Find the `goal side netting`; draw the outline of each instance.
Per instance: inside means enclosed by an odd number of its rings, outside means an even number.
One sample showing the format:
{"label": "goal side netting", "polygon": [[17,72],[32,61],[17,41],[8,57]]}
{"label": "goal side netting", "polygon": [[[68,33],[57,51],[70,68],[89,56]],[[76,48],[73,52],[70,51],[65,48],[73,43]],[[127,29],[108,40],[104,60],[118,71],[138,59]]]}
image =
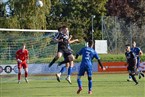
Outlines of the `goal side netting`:
{"label": "goal side netting", "polygon": [[57,50],[57,43],[55,43],[52,41],[55,35],[58,31],[56,30],[43,30],[21,29],[8,29],[0,28],[0,61],[1,64],[10,64],[15,63],[15,54],[17,50],[22,48],[22,44],[25,43],[26,43],[26,47],[29,51],[29,56],[32,62],[33,61],[34,61],[33,63],[37,62],[42,61],[45,59],[48,59],[54,56]]}

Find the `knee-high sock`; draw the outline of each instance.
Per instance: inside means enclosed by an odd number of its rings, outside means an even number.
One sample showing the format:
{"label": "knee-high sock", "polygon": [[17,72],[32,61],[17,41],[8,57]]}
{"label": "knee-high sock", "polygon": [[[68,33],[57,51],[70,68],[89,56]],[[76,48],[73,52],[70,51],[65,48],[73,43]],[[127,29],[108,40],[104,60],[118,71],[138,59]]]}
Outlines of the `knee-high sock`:
{"label": "knee-high sock", "polygon": [[62,73],[66,70],[66,66],[63,66],[60,71],[60,73]]}
{"label": "knee-high sock", "polygon": [[68,70],[68,75],[69,77],[72,73],[72,68],[74,67],[69,67]]}
{"label": "knee-high sock", "polygon": [[25,78],[28,77],[28,72],[26,70],[25,74]]}
{"label": "knee-high sock", "polygon": [[55,62],[56,60],[57,62],[58,58],[55,58],[50,62],[49,67],[51,67]]}
{"label": "knee-high sock", "polygon": [[80,78],[78,78],[77,81],[79,89],[82,89],[82,82]]}
{"label": "knee-high sock", "polygon": [[137,83],[137,81],[135,77],[135,75],[131,74],[130,75],[135,83]]}
{"label": "knee-high sock", "polygon": [[92,80],[88,80],[88,90],[91,91],[92,91]]}
{"label": "knee-high sock", "polygon": [[18,80],[22,79],[21,78],[21,73],[18,73]]}

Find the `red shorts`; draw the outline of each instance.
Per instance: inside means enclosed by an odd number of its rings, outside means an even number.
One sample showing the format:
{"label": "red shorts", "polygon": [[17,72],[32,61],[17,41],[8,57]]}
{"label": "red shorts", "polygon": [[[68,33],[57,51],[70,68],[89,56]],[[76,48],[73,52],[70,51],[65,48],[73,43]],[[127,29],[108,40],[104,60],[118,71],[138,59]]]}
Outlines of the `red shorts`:
{"label": "red shorts", "polygon": [[21,69],[23,66],[24,70],[26,68],[28,68],[28,63],[27,65],[26,61],[22,61],[24,62],[18,63],[18,69]]}

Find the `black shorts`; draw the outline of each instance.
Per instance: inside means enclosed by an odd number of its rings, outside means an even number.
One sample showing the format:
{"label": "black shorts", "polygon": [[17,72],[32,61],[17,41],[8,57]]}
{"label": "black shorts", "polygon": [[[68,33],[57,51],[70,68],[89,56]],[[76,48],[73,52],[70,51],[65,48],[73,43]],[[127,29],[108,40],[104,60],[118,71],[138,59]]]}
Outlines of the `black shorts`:
{"label": "black shorts", "polygon": [[70,52],[65,52],[64,54],[63,52],[64,59],[67,59],[69,55],[73,54]]}
{"label": "black shorts", "polygon": [[71,50],[67,48],[68,49],[63,49],[63,54],[64,58],[66,58],[73,53],[72,52]]}
{"label": "black shorts", "polygon": [[73,55],[70,53],[65,53],[63,56],[65,61],[70,62],[74,60]]}
{"label": "black shorts", "polygon": [[135,67],[132,67],[128,66],[127,68],[130,74],[131,73],[135,73],[136,72]]}
{"label": "black shorts", "polygon": [[60,49],[59,47],[57,52],[59,52],[63,53],[65,51],[61,48]]}
{"label": "black shorts", "polygon": [[72,52],[70,49],[66,48],[58,48],[58,52],[61,52],[63,54],[64,58],[66,58],[73,53]]}

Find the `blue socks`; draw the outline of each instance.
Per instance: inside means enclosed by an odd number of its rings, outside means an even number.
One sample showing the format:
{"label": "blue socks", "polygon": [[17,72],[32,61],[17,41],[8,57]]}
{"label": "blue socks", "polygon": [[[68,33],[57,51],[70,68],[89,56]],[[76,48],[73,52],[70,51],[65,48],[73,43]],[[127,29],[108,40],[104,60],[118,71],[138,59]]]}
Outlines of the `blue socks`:
{"label": "blue socks", "polygon": [[88,87],[89,89],[87,90],[92,91],[92,80],[88,80]]}
{"label": "blue socks", "polygon": [[81,79],[77,79],[78,87],[81,88],[82,88],[82,83]]}
{"label": "blue socks", "polygon": [[74,67],[69,67],[68,70],[68,76],[70,76],[72,72],[72,68]]}
{"label": "blue socks", "polygon": [[66,66],[63,66],[60,71],[60,73],[64,73],[62,72],[66,71]]}

